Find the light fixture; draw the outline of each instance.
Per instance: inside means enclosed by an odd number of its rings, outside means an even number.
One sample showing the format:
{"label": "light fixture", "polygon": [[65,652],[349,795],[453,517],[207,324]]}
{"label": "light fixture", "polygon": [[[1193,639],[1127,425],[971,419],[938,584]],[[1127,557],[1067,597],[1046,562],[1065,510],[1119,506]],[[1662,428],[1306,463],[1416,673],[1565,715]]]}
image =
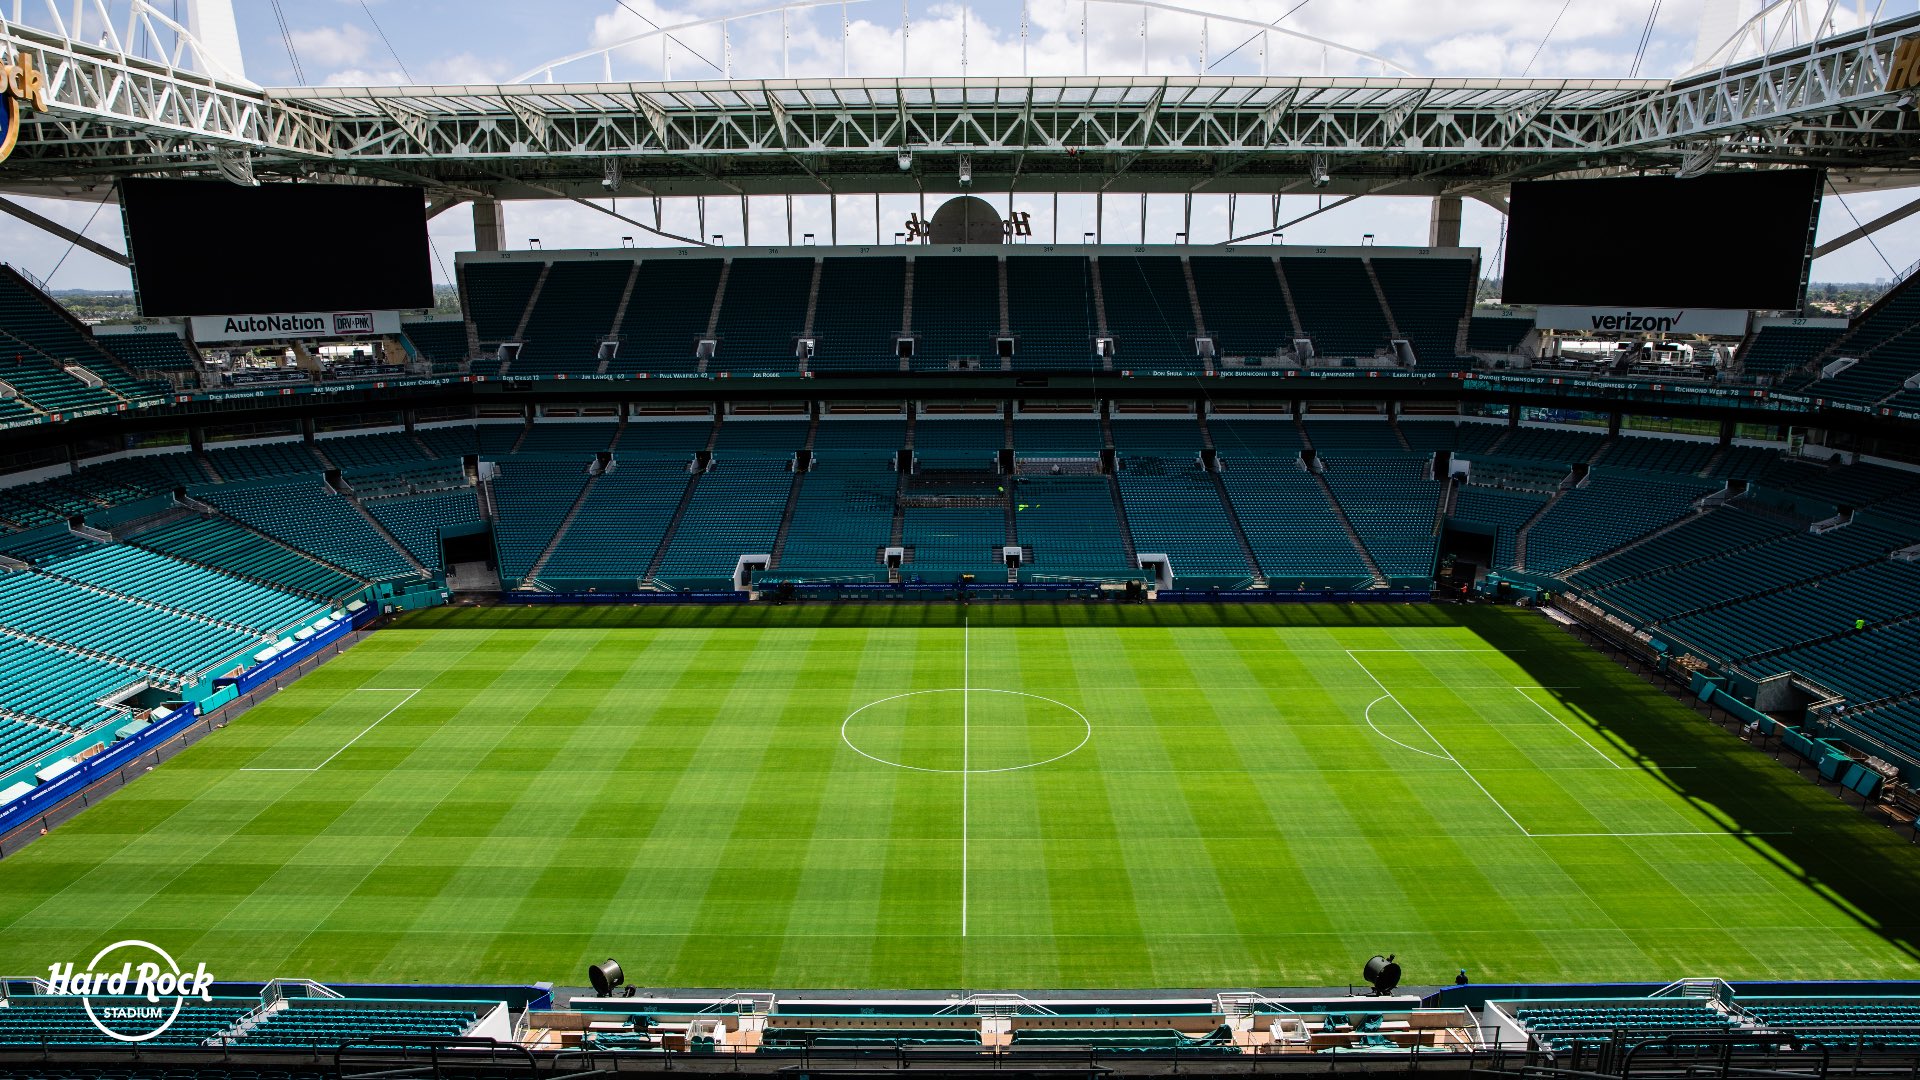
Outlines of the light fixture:
{"label": "light fixture", "polygon": [[529,245],[530,249],[538,250],[542,248],[541,240],[538,238],[529,238]]}
{"label": "light fixture", "polygon": [[1310,160],[1309,177],[1314,188],[1322,188],[1328,185],[1331,179],[1328,155],[1322,154],[1314,154]]}
{"label": "light fixture", "polygon": [[971,186],[972,180],[972,168],[970,155],[961,155],[958,162],[958,174],[959,184],[963,187]]}
{"label": "light fixture", "polygon": [[910,171],[912,167],[912,153],[909,147],[903,146],[898,150],[897,157],[897,163],[900,171]]}

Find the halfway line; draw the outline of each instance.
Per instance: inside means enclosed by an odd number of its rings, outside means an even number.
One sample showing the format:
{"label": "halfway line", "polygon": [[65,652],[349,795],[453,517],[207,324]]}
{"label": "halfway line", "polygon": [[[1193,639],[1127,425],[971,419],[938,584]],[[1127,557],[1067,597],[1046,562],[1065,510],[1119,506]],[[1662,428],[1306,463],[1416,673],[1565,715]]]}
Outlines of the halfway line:
{"label": "halfway line", "polygon": [[963,613],[963,673],[962,700],[963,704],[962,831],[962,854],[961,929],[962,937],[967,937],[968,921],[968,829],[970,774],[970,618]]}

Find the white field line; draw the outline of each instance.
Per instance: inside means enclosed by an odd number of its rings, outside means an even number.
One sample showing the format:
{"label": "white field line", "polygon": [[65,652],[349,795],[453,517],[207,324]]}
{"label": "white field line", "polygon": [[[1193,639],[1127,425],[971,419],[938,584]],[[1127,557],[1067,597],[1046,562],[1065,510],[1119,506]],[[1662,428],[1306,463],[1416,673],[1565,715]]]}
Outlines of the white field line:
{"label": "white field line", "polygon": [[324,767],[370,732],[388,717],[405,705],[416,695],[421,692],[419,688],[398,688],[360,687],[354,691],[395,692],[404,692],[406,696],[324,760],[318,766],[299,768],[273,767],[243,767],[236,771],[282,772],[315,772]]}
{"label": "white field line", "polygon": [[[1356,649],[1346,651],[1353,661],[1382,692],[1383,697],[1394,702],[1443,754],[1445,760],[1451,761],[1522,834],[1530,838],[1623,838],[1646,837],[1756,837],[1787,834],[1783,832],[1755,832],[1726,829],[1722,830],[1617,832],[1535,832],[1528,829],[1498,800],[1464,764],[1459,761],[1359,658],[1356,653],[1365,651],[1374,652],[1420,651],[1422,650]],[[1479,650],[1426,650],[1431,651],[1483,651]]]}
{"label": "white field line", "polygon": [[1521,686],[1516,685],[1513,689],[1534,706],[1599,756],[1620,770],[1625,768],[1587,739],[1578,731],[1566,723],[1558,715],[1541,704],[1526,692],[1531,689],[1553,689],[1552,687],[1530,686]]}
{"label": "white field line", "polygon": [[962,812],[961,814],[962,840],[961,892],[960,916],[961,936],[966,938],[968,927],[968,830],[970,774],[970,619],[963,613],[963,682],[962,691],[963,713]]}

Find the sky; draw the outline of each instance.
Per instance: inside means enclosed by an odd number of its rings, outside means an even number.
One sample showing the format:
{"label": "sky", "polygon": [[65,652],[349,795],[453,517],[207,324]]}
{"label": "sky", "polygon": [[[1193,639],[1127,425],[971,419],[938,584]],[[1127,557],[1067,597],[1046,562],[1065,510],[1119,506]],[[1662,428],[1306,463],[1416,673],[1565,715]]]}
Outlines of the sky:
{"label": "sky", "polygon": [[[1138,8],[1076,0],[1027,0],[1023,36],[1021,0],[829,2],[787,15],[769,14],[675,32],[663,48],[660,34],[628,43],[651,30],[772,7],[773,0],[662,3],[658,0],[464,0],[235,0],[246,76],[265,86],[540,81],[553,61],[580,53],[594,54],[551,69],[560,80],[750,77],[927,74],[1162,74],[1305,74],[1380,74],[1569,78],[1674,77],[1695,63],[1703,39],[1719,43],[1761,0],[1167,0],[1170,4],[1278,26],[1345,46],[1329,50],[1276,32],[1263,38],[1241,24],[1207,21],[1192,16],[1154,10],[1142,35]],[[1429,199],[1367,197],[1286,230],[1287,243],[1354,244],[1370,232],[1381,245],[1425,245]],[[0,217],[0,257],[59,288],[126,289],[125,269],[9,217]],[[628,234],[646,245],[648,234],[582,206],[518,201],[505,210],[509,247],[617,247]],[[1919,215],[1814,262],[1814,281],[1871,281],[1893,277],[1920,258]],[[755,199],[744,228],[738,200],[709,200],[706,230],[731,242],[784,243],[789,229],[784,199]],[[890,242],[918,201],[913,196],[883,197],[878,230],[871,196],[847,196],[838,207],[842,243]],[[1076,242],[1096,228],[1092,196],[1061,196],[1057,218],[1048,195],[1015,195],[1012,208],[1032,213],[1037,239]],[[34,210],[124,251],[123,225],[116,204],[23,198]],[[1914,193],[1897,191],[1824,199],[1818,236],[1823,241],[1908,202]],[[435,280],[450,282],[456,253],[473,247],[471,212],[462,205],[430,223]],[[1502,215],[1472,200],[1464,208],[1463,243],[1484,249],[1483,269],[1497,271]],[[1835,0],[1834,29],[1915,12],[1920,0]],[[1108,243],[1143,240],[1138,196],[1108,198],[1100,234]],[[1190,243],[1214,243],[1230,235],[1225,196],[1195,197]],[[1148,202],[1144,241],[1170,243],[1185,224],[1180,196],[1154,196]],[[793,238],[830,239],[828,196],[795,197]],[[1235,234],[1267,226],[1273,210],[1269,196],[1247,196],[1232,209]],[[691,200],[667,202],[662,224],[688,236],[700,229]],[[1316,208],[1314,195],[1288,195],[1279,209],[1283,221]],[[625,198],[614,205],[622,214],[651,220],[651,203]],[[49,0],[27,0],[29,22]],[[128,0],[106,0],[123,21]]]}

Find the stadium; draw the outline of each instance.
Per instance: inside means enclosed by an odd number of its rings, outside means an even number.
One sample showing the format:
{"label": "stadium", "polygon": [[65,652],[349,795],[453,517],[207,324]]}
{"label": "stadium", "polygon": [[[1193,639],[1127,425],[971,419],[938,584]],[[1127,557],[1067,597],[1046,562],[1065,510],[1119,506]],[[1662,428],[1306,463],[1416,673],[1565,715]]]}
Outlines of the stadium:
{"label": "stadium", "polygon": [[[1920,288],[1899,245],[1920,202],[1920,15],[1908,3],[1793,0],[1490,6],[1445,33],[1502,35],[1510,54],[1452,70],[1334,2],[1196,7],[1145,0],[963,5],[501,6],[17,0],[0,6],[0,1016],[0,1076],[32,1080],[530,1076],[685,1070],[813,1076],[1450,1071],[1554,1078],[1915,1076],[1920,1053]],[[555,58],[514,76],[425,51],[478,28]],[[1884,264],[1871,296],[1840,305],[1819,274]],[[1621,34],[1631,66],[1586,78],[1583,48]]]}

